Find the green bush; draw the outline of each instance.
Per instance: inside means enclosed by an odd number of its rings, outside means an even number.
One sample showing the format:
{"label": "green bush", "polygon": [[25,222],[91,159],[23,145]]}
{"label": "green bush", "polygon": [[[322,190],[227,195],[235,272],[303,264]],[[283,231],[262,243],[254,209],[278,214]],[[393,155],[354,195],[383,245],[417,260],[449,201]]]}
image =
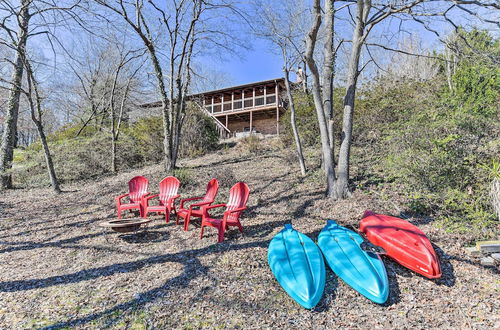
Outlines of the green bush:
{"label": "green bush", "polygon": [[[49,136],[49,143],[57,175],[62,183],[98,177],[110,173],[111,165],[111,134],[96,130],[92,127],[86,127],[78,137],[75,136],[82,126],[77,125],[73,126],[67,126]],[[163,157],[163,123],[161,117],[143,118],[132,124],[123,126],[117,144],[117,166],[120,171],[162,161]],[[203,154],[216,148],[218,144],[218,135],[213,121],[194,107],[188,107],[182,133],[183,140],[180,147],[180,157],[189,157]],[[16,184],[26,187],[48,185],[44,155],[40,143],[34,143],[25,149],[22,153],[17,152],[13,175]],[[178,174],[183,176],[183,183],[188,181],[189,173],[179,172]]]}
{"label": "green bush", "polygon": [[238,141],[237,148],[243,152],[249,154],[257,154],[264,150],[264,146],[261,140],[258,136],[254,135],[249,135],[249,136],[242,138]]}
{"label": "green bush", "polygon": [[[408,202],[408,208],[416,213],[433,215],[448,229],[460,231],[474,229],[484,232],[498,225],[489,194],[492,180],[483,166],[500,158],[499,150],[498,112],[484,111],[469,111],[450,102],[445,77],[437,77],[436,80],[423,83],[410,82],[394,84],[389,88],[385,88],[390,84],[386,82],[381,86],[377,85],[361,94],[355,127],[355,134],[364,135],[373,130],[375,138],[368,143],[367,137],[357,137],[354,142],[359,146],[370,149],[372,154],[371,173],[383,173],[386,183],[403,192]],[[488,101],[474,102],[483,105],[475,109],[492,109],[499,94]]]}
{"label": "green bush", "polygon": [[194,104],[188,104],[186,111],[186,114],[184,124],[182,128],[182,136],[179,154],[182,157],[193,157],[202,155],[218,148],[219,137],[214,120],[205,114]]}
{"label": "green bush", "polygon": [[[293,90],[293,95],[296,114],[296,122],[301,142],[304,147],[317,145],[320,143],[319,130],[317,119],[316,112],[312,95],[304,93],[302,89],[298,87],[298,89]],[[290,113],[288,110],[287,112],[281,121],[282,125],[282,132],[281,136],[283,141],[286,145],[291,145],[295,143],[290,120]]]}

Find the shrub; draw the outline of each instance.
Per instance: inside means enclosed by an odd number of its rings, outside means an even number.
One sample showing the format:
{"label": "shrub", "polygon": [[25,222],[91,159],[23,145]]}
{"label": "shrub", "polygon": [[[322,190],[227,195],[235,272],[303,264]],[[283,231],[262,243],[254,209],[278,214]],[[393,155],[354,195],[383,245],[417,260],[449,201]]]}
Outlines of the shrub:
{"label": "shrub", "polygon": [[[77,138],[76,134],[82,126],[76,125],[64,127],[60,130],[50,135],[49,142],[57,175],[61,183],[93,178],[110,173],[111,161],[111,135],[101,131],[97,131],[92,127],[86,127]],[[132,124],[123,127],[117,143],[117,166],[119,170],[124,170],[162,161],[163,157],[163,123],[161,117],[143,118]],[[183,132],[183,140],[180,147],[180,156],[194,156],[215,149],[219,140],[213,121],[194,107],[190,106],[187,111]],[[16,184],[27,187],[48,185],[44,156],[40,143],[35,143],[27,147],[23,153],[17,152],[16,163],[13,176]],[[179,172],[184,178],[183,182],[188,182],[189,173]]]}
{"label": "shrub", "polygon": [[[311,94],[305,94],[301,88],[293,90],[294,105],[295,103],[296,119],[297,129],[301,138],[301,142],[304,147],[316,145],[320,143],[319,134],[319,128],[316,115],[316,111],[314,106],[314,102]],[[281,135],[283,142],[287,145],[295,144],[290,119],[290,114],[288,110],[287,112],[281,121],[282,125],[282,134]]]}
{"label": "shrub", "polygon": [[[499,157],[498,136],[495,120],[491,121],[491,113],[478,111],[462,111],[447,102],[444,77],[440,77],[425,84],[411,82],[401,83],[384,92],[384,87],[376,86],[363,93],[355,129],[356,135],[366,135],[370,130],[375,132],[375,138],[359,137],[355,138],[355,143],[368,149],[373,153],[371,162],[372,172],[380,172],[384,174],[386,183],[406,193],[409,208],[414,212],[434,215],[445,226],[450,229],[464,231],[473,228],[484,231],[495,226],[495,215],[488,195],[492,181],[482,164],[491,162]],[[400,104],[392,99],[395,95],[399,95]]]}
{"label": "shrub", "polygon": [[241,150],[241,151],[245,153],[256,154],[264,150],[264,148],[263,144],[261,140],[258,136],[254,135],[249,135],[249,136],[242,138],[238,141],[237,148]]}
{"label": "shrub", "polygon": [[187,106],[185,119],[182,131],[182,136],[180,148],[180,157],[193,157],[201,155],[214,150],[218,147],[219,137],[214,120],[202,112],[199,107],[193,104],[188,104]]}

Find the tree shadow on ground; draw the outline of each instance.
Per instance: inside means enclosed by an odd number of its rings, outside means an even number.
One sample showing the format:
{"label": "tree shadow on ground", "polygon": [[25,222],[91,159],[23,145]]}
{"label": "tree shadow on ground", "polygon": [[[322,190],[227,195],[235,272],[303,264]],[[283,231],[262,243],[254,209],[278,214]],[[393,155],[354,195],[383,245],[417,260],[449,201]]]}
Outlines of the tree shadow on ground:
{"label": "tree shadow on ground", "polygon": [[401,293],[398,281],[397,282],[397,277],[400,265],[396,263],[392,260],[386,257],[382,258],[386,269],[389,282],[389,296],[387,301],[381,306],[388,307],[397,304],[401,301]]}
{"label": "tree shadow on ground", "polygon": [[439,279],[435,279],[434,282],[439,285],[443,285],[448,287],[452,287],[455,285],[456,279],[454,272],[454,268],[450,261],[449,262],[451,256],[445,253],[438,245],[432,244],[435,251],[438,257],[440,264],[442,275]]}
{"label": "tree shadow on ground", "polygon": [[[43,329],[55,329],[74,326],[81,326],[95,320],[103,318],[108,318],[104,327],[109,327],[118,321],[119,316],[115,316],[117,311],[123,311],[142,306],[157,299],[173,288],[186,288],[192,280],[201,276],[207,276],[210,267],[203,266],[198,258],[202,256],[220,251],[241,250],[257,247],[267,247],[270,241],[261,241],[256,242],[233,245],[221,244],[222,246],[214,245],[194,250],[156,256],[131,262],[89,269],[74,273],[47,279],[25,281],[34,283],[28,289],[71,283],[112,275],[116,273],[127,273],[156,264],[161,264],[171,262],[181,263],[184,267],[182,274],[168,280],[161,286],[141,293],[135,298],[127,302],[118,304],[104,311],[73,319],[57,323]],[[26,288],[27,283],[10,283],[4,282],[0,284],[1,291],[6,291],[6,284],[13,292],[17,288],[22,287]],[[41,281],[41,285],[35,284]]]}
{"label": "tree shadow on ground", "polygon": [[458,262],[466,263],[473,266],[484,269],[490,272],[495,275],[500,275],[500,270],[498,267],[481,265],[483,264],[480,263],[480,258],[471,257],[465,258],[457,256],[446,254],[443,252],[444,259],[445,259],[447,263],[451,263],[447,260],[454,260]]}
{"label": "tree shadow on ground", "polygon": [[236,164],[251,161],[261,160],[263,159],[276,158],[283,159],[283,157],[278,155],[263,155],[261,156],[250,155],[242,157],[241,157],[234,159],[223,159],[219,161],[204,164],[200,165],[190,166],[186,166],[183,168],[194,169],[198,169],[216,167],[222,165]]}
{"label": "tree shadow on ground", "polygon": [[158,231],[142,230],[144,231],[139,231],[135,233],[131,233],[121,234],[118,237],[127,243],[133,244],[157,243],[167,241],[170,237],[170,233],[164,231],[162,232]]}
{"label": "tree shadow on ground", "polygon": [[78,236],[66,239],[53,242],[30,242],[32,241],[16,243],[10,242],[2,242],[2,244],[17,245],[0,250],[0,253],[8,253],[16,251],[37,249],[41,248],[50,247],[64,247],[65,244],[71,244],[79,241],[84,239],[93,238],[100,236],[106,235],[106,232],[95,233],[83,235]]}
{"label": "tree shadow on ground", "polygon": [[[47,231],[48,232],[55,230],[61,229],[61,226],[40,226],[35,229],[26,230],[18,233],[0,236],[0,238],[8,238],[20,236],[24,236],[35,233],[43,232]],[[64,226],[66,228],[75,228],[87,226],[96,222],[108,219],[114,218],[114,215],[109,215],[105,217],[95,217],[88,220],[70,223],[65,223]],[[48,224],[45,220],[40,222],[36,224],[44,225]],[[93,212],[85,212],[80,215],[86,215],[93,214]],[[66,218],[61,218],[62,221]]]}

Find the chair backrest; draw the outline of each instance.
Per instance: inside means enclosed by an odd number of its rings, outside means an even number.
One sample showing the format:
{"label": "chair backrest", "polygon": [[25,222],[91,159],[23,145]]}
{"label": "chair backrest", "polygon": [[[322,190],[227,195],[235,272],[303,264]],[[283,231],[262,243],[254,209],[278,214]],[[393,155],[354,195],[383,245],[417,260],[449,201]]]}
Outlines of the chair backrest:
{"label": "chair backrest", "polygon": [[212,203],[215,199],[215,195],[216,197],[219,187],[219,183],[217,179],[216,178],[212,178],[207,185],[206,192],[206,193],[203,199],[203,202],[210,202]]}
{"label": "chair backrest", "polygon": [[142,176],[136,176],[131,179],[128,184],[129,184],[129,197],[132,202],[136,202],[140,201],[143,195],[147,192],[148,186],[148,179]]}
{"label": "chair backrest", "polygon": [[243,182],[238,182],[230,189],[229,198],[229,199],[226,205],[227,209],[227,210],[231,210],[243,207],[245,207],[249,197],[249,188],[247,184]]}
{"label": "chair backrest", "polygon": [[160,182],[159,187],[159,200],[165,203],[170,198],[173,196],[177,195],[180,184],[180,181],[176,178],[172,176],[170,176],[165,178]]}

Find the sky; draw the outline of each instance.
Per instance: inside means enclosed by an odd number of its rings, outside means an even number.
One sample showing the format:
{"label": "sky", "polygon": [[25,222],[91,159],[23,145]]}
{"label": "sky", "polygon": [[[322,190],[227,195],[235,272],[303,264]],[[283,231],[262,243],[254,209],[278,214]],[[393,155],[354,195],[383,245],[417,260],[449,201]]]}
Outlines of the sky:
{"label": "sky", "polygon": [[252,40],[253,46],[250,50],[245,52],[245,56],[232,56],[223,60],[216,60],[206,59],[204,62],[208,65],[212,65],[226,71],[232,79],[231,84],[238,85],[259,81],[268,80],[281,77],[283,76],[282,67],[282,61],[280,57],[270,51],[268,42],[256,38]]}
{"label": "sky", "polygon": [[[207,55],[198,59],[198,65],[206,69],[205,74],[210,77],[210,71],[224,73],[217,83],[217,88],[226,87],[282,77],[282,61],[280,56],[273,52],[270,43],[254,36],[248,28],[240,27],[232,31],[240,35],[246,35],[246,42],[250,49],[237,51],[237,54],[230,54],[222,56]],[[435,35],[414,22],[405,22],[405,31],[401,33],[395,33],[399,27],[398,22],[389,20],[372,31],[370,41],[383,43],[397,48],[399,40],[403,38],[411,38],[418,39],[423,49],[438,49],[442,46]],[[54,56],[52,47],[42,35],[35,39],[31,45],[41,53],[46,60],[52,62],[49,66],[54,68],[45,72],[45,80],[54,83],[75,78],[64,64],[65,58],[64,52],[60,50],[57,60]],[[342,83],[341,78],[345,68],[346,59],[350,50],[349,40],[353,29],[348,16],[344,12],[344,19],[340,16],[336,22],[336,28],[340,38],[347,40],[341,51],[341,55],[337,61],[337,73],[340,78],[338,84]],[[92,51],[82,46],[86,39],[84,30],[77,32],[77,26],[76,29],[70,32],[62,31],[61,40],[67,50],[74,53],[76,57],[85,56],[86,52]],[[374,47],[374,53],[381,64],[390,65],[390,54]],[[116,28],[120,35],[129,41],[134,39],[133,32],[122,28]],[[445,24],[433,23],[435,28],[445,35],[450,32],[450,26],[445,26]],[[479,23],[465,18],[457,20],[463,25]],[[370,77],[369,71],[373,72],[377,69],[375,65],[370,65],[364,77]],[[151,75],[147,79],[151,80],[151,90],[155,91],[155,77]],[[232,23],[217,19],[215,20],[221,24],[230,28]],[[286,2],[277,0],[269,3],[273,6],[279,6]],[[361,66],[369,59],[365,51],[361,60]],[[304,26],[304,31],[308,30],[308,26]],[[292,73],[291,80],[296,79]],[[153,69],[148,69],[148,75]],[[490,19],[494,19],[489,12]],[[322,53],[320,48],[317,53]],[[498,30],[494,31],[498,36]]]}

